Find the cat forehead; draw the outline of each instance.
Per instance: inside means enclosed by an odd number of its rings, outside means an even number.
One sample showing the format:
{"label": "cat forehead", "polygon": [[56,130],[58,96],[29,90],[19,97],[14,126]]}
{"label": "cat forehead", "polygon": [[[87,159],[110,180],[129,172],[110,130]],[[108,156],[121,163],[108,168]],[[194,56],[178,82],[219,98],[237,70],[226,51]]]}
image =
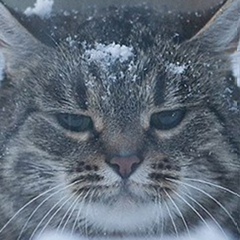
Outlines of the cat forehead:
{"label": "cat forehead", "polygon": [[[85,43],[81,50],[75,57],[71,56],[72,60],[66,61],[62,64],[69,70],[67,76],[63,75],[68,71],[64,71],[60,74],[59,85],[63,84],[65,88],[65,94],[72,99],[78,97],[78,101],[85,102],[81,104],[86,109],[89,104],[97,106],[101,105],[108,106],[109,111],[113,108],[117,111],[124,108],[133,110],[146,107],[146,105],[161,105],[165,100],[176,101],[180,101],[181,94],[179,93],[180,85],[188,84],[187,80],[191,74],[196,76],[198,70],[194,69],[194,50],[189,57],[188,50],[180,50],[177,45],[171,47],[169,43],[164,42],[156,47],[147,52],[137,49],[131,45],[126,45],[114,42],[108,44],[96,42],[93,46]],[[71,82],[70,84],[64,84],[69,78]]]}
{"label": "cat forehead", "polygon": [[[74,56],[70,56],[71,60],[67,61],[63,60],[61,72],[56,79],[59,85],[65,85],[65,93],[68,97],[75,98],[77,94],[79,100],[88,104],[81,104],[84,109],[91,105],[103,109],[103,106],[108,105],[108,110],[111,111],[110,109],[127,108],[131,105],[131,108],[136,108],[136,103],[142,101],[146,94],[147,88],[153,87],[153,77],[149,75],[155,74],[148,69],[153,68],[156,63],[148,56],[148,57],[143,53],[137,53],[133,47],[113,42],[109,44],[97,43],[93,46],[87,45],[83,47],[79,53]],[[152,65],[149,65],[148,61],[152,61]],[[69,83],[66,88],[66,82]]]}

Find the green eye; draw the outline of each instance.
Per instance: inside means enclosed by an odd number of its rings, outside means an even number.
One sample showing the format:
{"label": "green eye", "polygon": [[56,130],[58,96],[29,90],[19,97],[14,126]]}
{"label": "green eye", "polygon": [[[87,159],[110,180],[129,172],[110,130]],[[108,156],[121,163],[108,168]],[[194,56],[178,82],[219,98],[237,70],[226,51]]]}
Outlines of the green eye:
{"label": "green eye", "polygon": [[71,131],[76,132],[82,132],[89,131],[93,130],[93,122],[91,118],[87,116],[74,114],[60,113],[56,115],[56,116],[58,123],[64,128]]}
{"label": "green eye", "polygon": [[180,124],[184,117],[186,112],[184,109],[180,109],[176,110],[170,111],[165,111],[157,113],[155,113],[151,116],[150,123],[151,127],[155,128],[159,130],[168,130],[173,128]]}

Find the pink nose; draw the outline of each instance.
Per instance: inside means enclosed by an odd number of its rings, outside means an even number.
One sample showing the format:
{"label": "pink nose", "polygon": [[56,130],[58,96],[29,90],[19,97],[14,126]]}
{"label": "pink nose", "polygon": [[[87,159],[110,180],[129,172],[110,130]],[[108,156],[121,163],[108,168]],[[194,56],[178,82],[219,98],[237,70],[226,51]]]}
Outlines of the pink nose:
{"label": "pink nose", "polygon": [[110,160],[109,165],[123,178],[128,178],[135,170],[140,163],[141,162],[139,158],[137,156],[133,155],[129,156],[118,156],[114,157]]}

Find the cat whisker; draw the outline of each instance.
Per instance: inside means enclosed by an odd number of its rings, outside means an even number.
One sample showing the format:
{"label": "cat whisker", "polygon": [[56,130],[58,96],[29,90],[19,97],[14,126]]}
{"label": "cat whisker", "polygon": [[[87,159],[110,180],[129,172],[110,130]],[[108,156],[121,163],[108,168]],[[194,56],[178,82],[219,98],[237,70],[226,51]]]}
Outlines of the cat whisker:
{"label": "cat whisker", "polygon": [[[71,208],[73,203],[72,203],[66,211],[62,218],[61,219],[60,223],[59,223],[57,228],[56,231],[59,232],[61,228],[62,223],[63,225],[64,220],[67,216],[67,215],[69,212]],[[58,209],[57,212],[58,212],[67,204],[65,203],[72,201],[70,200],[74,198],[74,196],[72,196],[66,200]],[[75,199],[73,202],[74,202],[77,200]]]}
{"label": "cat whisker", "polygon": [[46,198],[32,211],[31,215],[30,215],[22,228],[20,233],[17,239],[18,240],[20,239],[23,233],[29,222],[37,211],[42,207],[44,203],[45,203],[51,198],[60,192],[64,190],[72,185],[76,184],[74,183],[71,184],[66,186],[51,194]]}
{"label": "cat whisker", "polygon": [[[82,203],[82,207],[79,207],[77,215],[75,221],[74,220],[71,232],[71,236],[72,236],[75,229],[78,221],[79,221],[80,217],[79,219],[82,209],[83,209],[86,197],[88,196],[90,191],[92,190],[90,188],[83,198],[82,201],[83,205]],[[80,196],[80,194],[78,198],[79,200]]]}
{"label": "cat whisker", "polygon": [[[44,216],[35,228],[32,233],[30,237],[30,240],[32,239],[43,222],[60,202],[67,198],[67,199],[53,214],[41,230],[39,234],[39,235],[43,233],[43,232],[49,224],[51,221],[62,208],[69,200],[69,199],[73,198],[73,196],[67,197],[69,196],[65,196],[62,198],[54,204],[48,212]],[[79,180],[67,185],[59,191],[55,192],[55,194],[51,194],[53,195],[51,197],[60,192],[61,191],[66,189],[82,181]],[[49,200],[50,198],[50,197],[48,198]]]}
{"label": "cat whisker", "polygon": [[[69,197],[67,196],[65,196],[63,197],[54,204],[44,216],[35,228],[32,233],[29,240],[32,240],[33,238],[36,234],[41,225],[44,221],[49,215],[58,205],[60,203],[64,200],[65,200],[62,205],[58,208],[56,210],[49,219],[38,234],[40,236],[41,236],[49,224],[56,215],[69,200]],[[67,199],[67,200],[64,199],[68,198]]]}
{"label": "cat whisker", "polygon": [[234,219],[233,217],[225,207],[215,198],[210,194],[203,190],[198,187],[196,187],[190,184],[182,182],[182,181],[177,180],[168,178],[167,180],[180,184],[185,186],[196,190],[200,192],[212,200],[225,212],[232,222],[239,232],[240,232],[239,227],[237,223]]}
{"label": "cat whisker", "polygon": [[[73,196],[72,196],[68,198],[67,199],[59,208],[56,209],[56,210],[53,214],[48,220],[47,222],[41,230],[39,234],[40,236],[43,232],[44,233],[45,230],[50,223],[57,214],[65,205],[65,204],[73,198]],[[61,201],[67,198],[65,197],[61,199],[49,210],[49,212],[47,213],[51,213],[54,208],[61,202],[63,202]],[[57,231],[59,230],[59,226],[61,225],[62,221],[65,217],[65,214],[61,221],[61,223],[59,225],[57,229]],[[79,195],[77,199],[78,199],[82,196]],[[45,218],[46,218],[48,214],[45,216]]]}
{"label": "cat whisker", "polygon": [[203,217],[190,203],[178,193],[174,190],[172,190],[174,193],[175,194],[188,206],[190,207],[193,212],[197,215],[206,226],[210,231],[211,229],[211,228],[204,218]]}
{"label": "cat whisker", "polygon": [[217,184],[209,182],[210,181],[201,180],[201,179],[183,178],[188,181],[192,181],[200,183],[209,185],[225,191],[232,194],[233,195],[239,198],[240,198],[240,194],[237,193],[227,188]]}
{"label": "cat whisker", "polygon": [[168,192],[164,189],[163,189],[165,194],[166,194],[168,198],[169,198],[173,205],[176,209],[180,216],[186,229],[188,235],[190,239],[192,239],[189,229],[188,225],[181,211],[177,205],[176,203]]}
{"label": "cat whisker", "polygon": [[0,230],[0,235],[4,230],[18,215],[31,204],[37,200],[41,197],[58,188],[65,185],[66,184],[60,184],[58,185],[57,185],[49,189],[38,195],[29,201],[25,204],[10,218],[4,225]]}
{"label": "cat whisker", "polygon": [[161,217],[162,221],[161,228],[161,238],[165,237],[164,236],[164,219],[163,210],[161,206],[160,205],[161,213]]}
{"label": "cat whisker", "polygon": [[[89,196],[88,204],[86,204],[86,216],[88,216],[88,210],[90,206],[91,208],[91,205],[92,199],[96,192],[96,189],[94,188],[91,189],[91,187],[89,190],[91,194]],[[88,228],[86,220],[84,226],[86,236],[88,236]]]}
{"label": "cat whisker", "polygon": [[183,191],[180,192],[183,194],[192,201],[200,207],[212,220],[218,227],[223,234],[225,238],[226,239],[228,240],[228,238],[225,231],[223,229],[221,225],[220,224],[212,214],[201,204],[195,199],[188,194]]}
{"label": "cat whisker", "polygon": [[[78,195],[69,208],[66,212],[62,219],[61,223],[59,224],[58,228],[60,228],[60,227],[63,222],[63,221],[66,217],[69,212],[70,212],[69,217],[68,215],[67,219],[64,224],[62,228],[61,229],[61,233],[63,233],[69,221],[73,214],[73,213],[75,210],[78,204],[79,199],[83,196],[79,195]],[[70,211],[71,209],[71,213]]]}
{"label": "cat whisker", "polygon": [[175,233],[177,238],[179,238],[179,235],[178,230],[172,215],[169,207],[166,201],[164,201],[166,208],[168,212],[168,214],[171,220]]}
{"label": "cat whisker", "polygon": [[156,216],[157,220],[156,222],[157,224],[160,220],[161,224],[160,226],[159,224],[158,231],[159,232],[160,227],[161,229],[160,234],[161,232],[160,239],[162,239],[164,230],[164,220],[162,207],[161,196],[160,191],[156,190],[156,197],[155,204],[159,207],[160,215],[157,214]]}

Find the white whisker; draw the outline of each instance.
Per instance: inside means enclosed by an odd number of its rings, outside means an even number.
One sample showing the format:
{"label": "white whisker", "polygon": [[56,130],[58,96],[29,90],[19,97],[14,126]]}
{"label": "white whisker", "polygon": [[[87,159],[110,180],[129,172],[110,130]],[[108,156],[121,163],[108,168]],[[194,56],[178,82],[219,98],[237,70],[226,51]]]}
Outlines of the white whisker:
{"label": "white whisker", "polygon": [[225,231],[223,229],[219,223],[211,213],[201,204],[196,200],[193,198],[188,194],[182,191],[181,191],[185,196],[191,200],[196,204],[207,213],[207,214],[218,227],[223,234],[226,240],[227,238],[228,240],[228,238]]}
{"label": "white whisker", "polygon": [[[30,240],[33,238],[40,226],[43,222],[48,216],[51,212],[58,204],[60,202],[67,197],[69,196],[65,196],[62,198],[56,203],[54,205],[48,212],[41,220],[35,228],[30,237]],[[58,193],[78,183],[82,181],[80,180],[76,181],[71,183],[72,184],[65,185],[65,187],[61,189],[56,193]],[[51,217],[48,221],[50,222],[44,225],[48,225],[55,215],[61,210],[65,203],[65,202],[64,203],[61,207],[57,209],[57,210]],[[71,198],[74,196],[70,196],[66,201],[66,202]],[[43,232],[43,231],[44,230],[40,231]]]}
{"label": "white whisker", "polygon": [[79,221],[79,217],[84,206],[85,200],[88,195],[90,191],[89,189],[88,192],[87,192],[82,200],[82,207],[78,209],[78,212],[75,220],[73,224],[71,232],[71,236],[72,236],[78,221]]}
{"label": "white whisker", "polygon": [[201,220],[206,226],[206,228],[207,226],[210,231],[211,229],[209,225],[199,212],[184,198],[174,190],[172,190],[184,203],[192,209]]}
{"label": "white whisker", "polygon": [[[161,220],[161,226],[158,225],[159,228],[161,228],[161,232],[160,230],[161,233],[160,238],[161,240],[163,236],[164,226],[164,220],[162,207],[161,196],[160,192],[157,189],[156,192],[156,197],[157,195],[155,202],[155,204],[159,207],[160,215],[160,217],[157,213],[156,218],[156,222],[160,222]],[[159,229],[158,230],[159,233]]]}
{"label": "white whisker", "polygon": [[62,224],[64,219],[65,219],[69,212],[71,209],[71,211],[61,230],[61,233],[63,233],[65,228],[71,217],[78,204],[78,202],[81,197],[81,195],[79,194],[70,206],[68,210],[66,212],[62,219],[62,220],[59,225],[57,229],[58,232],[58,230]]}
{"label": "white whisker", "polygon": [[10,223],[12,221],[27,207],[32,203],[41,197],[57,188],[58,188],[65,185],[66,184],[60,184],[56,186],[55,186],[52,188],[51,188],[40,194],[35,197],[22,206],[14,215],[10,218],[0,230],[0,233],[4,232],[3,231]]}
{"label": "white whisker", "polygon": [[168,180],[176,183],[181,184],[185,186],[189,187],[196,190],[200,192],[211,199],[212,200],[224,211],[231,220],[232,222],[238,230],[239,232],[239,228],[237,223],[227,209],[215,198],[205,191],[199,188],[187,183],[184,183],[184,182],[172,179],[167,178],[169,179]]}
{"label": "white whisker", "polygon": [[165,194],[166,194],[176,209],[180,216],[186,229],[188,235],[190,239],[192,239],[189,229],[189,228],[185,219],[182,213],[177,205],[169,193],[164,189]]}
{"label": "white whisker", "polygon": [[231,194],[240,198],[240,194],[237,193],[229,189],[219,185],[212,183],[208,181],[198,179],[186,178],[185,178],[186,180],[193,181],[200,183],[206,184],[217,188],[225,191],[231,193]]}
{"label": "white whisker", "polygon": [[66,185],[62,188],[57,191],[55,191],[55,192],[51,194],[40,203],[34,210],[28,218],[21,230],[21,231],[17,239],[18,240],[20,239],[23,233],[23,232],[27,226],[27,225],[34,215],[43,205],[45,203],[51,198],[60,192],[64,190],[72,185],[73,185],[77,182],[73,182],[75,183],[70,184],[66,186]]}
{"label": "white whisker", "polygon": [[171,213],[168,205],[166,201],[164,202],[167,210],[172,223],[174,230],[176,234],[177,238],[179,238],[179,236],[176,224],[175,223],[173,217]]}
{"label": "white whisker", "polygon": [[[91,193],[89,196],[89,200],[85,207],[86,207],[86,215],[88,215],[88,210],[90,205],[92,201],[92,197],[93,197],[96,191],[96,190],[90,188],[89,192]],[[85,227],[85,233],[87,237],[88,235],[88,230],[87,223],[85,220],[84,229]]]}
{"label": "white whisker", "polygon": [[52,206],[48,212],[44,216],[35,228],[31,235],[29,240],[33,240],[32,239],[35,235],[37,231],[41,225],[44,221],[49,215],[57,206],[60,203],[67,198],[67,200],[63,202],[64,203],[60,206],[62,207],[57,208],[57,209],[52,215],[46,223],[42,228],[40,232],[39,231],[38,236],[41,236],[51,221],[61,209],[64,205],[69,199],[69,197],[67,196],[65,196],[63,197]]}

